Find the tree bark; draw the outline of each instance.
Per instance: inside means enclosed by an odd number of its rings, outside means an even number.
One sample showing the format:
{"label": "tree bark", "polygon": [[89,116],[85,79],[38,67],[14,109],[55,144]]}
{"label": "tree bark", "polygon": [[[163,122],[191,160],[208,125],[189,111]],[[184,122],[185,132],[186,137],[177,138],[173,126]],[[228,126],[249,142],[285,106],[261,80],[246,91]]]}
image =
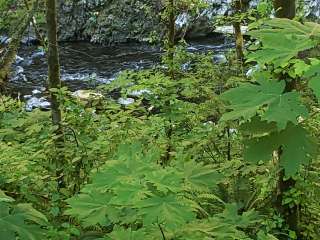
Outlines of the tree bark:
{"label": "tree bark", "polygon": [[[44,42],[45,42],[42,35],[41,34],[37,25],[36,20],[34,16],[32,16],[31,21],[31,23],[33,27],[38,41],[39,41],[41,46],[44,46]],[[24,0],[24,3],[27,10],[29,11],[29,5],[27,0]],[[35,3],[36,7],[37,9],[38,7],[38,2]]]}
{"label": "tree bark", "polygon": [[175,8],[174,1],[176,0],[167,0],[169,1],[167,6],[168,10],[168,47],[167,52],[168,50],[169,71],[169,74],[173,80],[174,78],[174,62],[175,42]]}
{"label": "tree bark", "polygon": [[275,15],[277,18],[285,18],[292,19],[295,17],[296,13],[296,0],[273,0],[273,4],[275,12],[276,12]]}
{"label": "tree bark", "polygon": [[11,66],[15,60],[16,55],[22,38],[25,31],[26,30],[33,15],[33,10],[31,10],[27,15],[22,17],[20,27],[12,37],[12,39],[8,46],[8,48],[3,50],[4,54],[2,58],[1,56],[0,63],[0,89],[4,89],[4,87],[8,80],[8,76],[10,72],[11,68]]}
{"label": "tree bark", "polygon": [[[47,24],[48,46],[48,73],[49,89],[57,89],[61,88],[60,71],[59,57],[57,35],[57,21],[56,0],[46,0],[46,16]],[[51,91],[51,107],[52,121],[55,126],[57,126],[56,134],[58,136],[55,142],[56,146],[57,153],[55,159],[56,169],[56,173],[58,185],[58,189],[64,187],[63,172],[63,167],[64,157],[62,153],[63,143],[64,143],[63,139],[61,123],[62,119],[62,113],[60,108],[60,104],[57,97],[56,93]]]}
{"label": "tree bark", "polygon": [[[56,0],[47,0],[47,13],[46,17],[47,21],[48,46],[48,75],[49,87],[50,89],[54,88],[59,89],[61,86],[60,73],[59,54],[58,50],[57,31],[57,27],[56,4]],[[60,125],[61,119],[61,112],[58,100],[56,94],[51,93],[52,109],[52,120],[54,125]]]}
{"label": "tree bark", "polygon": [[[244,57],[243,49],[244,45],[244,39],[241,30],[241,25],[240,21],[234,21],[233,25],[235,36],[236,47],[236,51],[237,59],[241,62],[243,61]],[[243,9],[241,0],[234,0],[233,5],[234,10],[233,8],[234,15],[239,14],[241,14],[242,10]]]}
{"label": "tree bark", "polygon": [[[299,229],[299,216],[300,206],[296,204],[292,205],[294,206],[283,205],[283,201],[285,194],[291,189],[295,187],[297,181],[292,178],[285,179],[285,173],[284,169],[280,169],[278,182],[277,187],[277,191],[274,206],[277,210],[282,216],[285,220],[290,230],[295,231],[299,240],[301,236]],[[274,9],[276,12],[276,17],[280,18],[284,18],[293,19],[296,13],[296,0],[273,0]],[[296,87],[296,82],[294,78],[292,81],[286,83],[285,92],[289,92],[294,91]],[[281,148],[278,152],[279,159],[281,162],[282,152]]]}

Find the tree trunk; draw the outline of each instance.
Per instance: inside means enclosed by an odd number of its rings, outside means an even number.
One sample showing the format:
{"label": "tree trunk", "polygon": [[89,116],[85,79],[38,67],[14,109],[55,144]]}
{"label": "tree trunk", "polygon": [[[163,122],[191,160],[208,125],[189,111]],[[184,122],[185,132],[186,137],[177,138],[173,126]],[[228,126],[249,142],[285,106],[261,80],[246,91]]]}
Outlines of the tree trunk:
{"label": "tree trunk", "polygon": [[11,68],[11,66],[15,60],[16,55],[22,38],[25,31],[26,30],[33,15],[33,10],[32,10],[27,14],[29,15],[25,16],[21,19],[21,23],[20,28],[18,28],[16,32],[12,37],[12,39],[8,46],[8,48],[3,50],[4,54],[2,58],[1,56],[0,63],[0,89],[3,89],[8,80],[8,76],[10,72]]}
{"label": "tree trunk", "polygon": [[175,42],[175,9],[174,0],[167,0],[169,1],[167,6],[168,16],[168,48],[167,50],[168,52],[169,70],[169,74],[173,80],[174,78],[174,62]]}
{"label": "tree trunk", "polygon": [[[50,89],[55,88],[59,89],[61,87],[60,72],[59,55],[58,51],[57,32],[57,27],[56,4],[56,0],[47,0],[47,16],[48,46],[48,73],[49,87]],[[57,94],[51,94],[52,102],[52,120],[54,125],[59,125],[61,121],[61,113],[56,95]]]}
{"label": "tree trunk", "polygon": [[[48,74],[49,88],[52,89],[54,88],[57,89],[61,88],[60,71],[59,57],[57,35],[57,21],[56,0],[46,0],[46,17],[47,23],[48,45]],[[56,133],[58,137],[56,141],[56,146],[57,152],[55,161],[56,167],[56,173],[58,180],[58,186],[59,190],[64,184],[63,179],[63,155],[61,150],[63,147],[63,141],[61,124],[62,116],[60,105],[56,93],[51,92],[51,104],[52,120],[53,124],[57,126],[57,130]]]}
{"label": "tree trunk", "polygon": [[[299,229],[299,216],[300,206],[296,204],[293,206],[283,205],[283,199],[285,194],[291,189],[295,187],[297,181],[292,178],[285,179],[285,173],[284,169],[280,169],[276,196],[274,206],[277,210],[282,216],[285,220],[290,230],[295,231],[299,240],[301,236]],[[293,19],[296,13],[296,0],[273,0],[274,8],[276,12],[276,17],[280,18],[284,18]],[[290,92],[295,90],[296,86],[296,82],[294,79],[290,82],[287,82],[286,85],[285,92]],[[278,152],[278,157],[281,162],[282,152],[281,148]]]}
{"label": "tree trunk", "polygon": [[[236,45],[236,51],[237,59],[241,62],[243,61],[244,57],[243,49],[244,45],[244,39],[241,30],[241,25],[240,21],[234,21],[233,25],[234,29]],[[234,0],[233,5],[233,9],[234,15],[239,14],[242,12],[242,8],[243,9],[241,0]]]}
{"label": "tree trunk", "polygon": [[[41,46],[44,46],[44,42],[45,42],[42,35],[41,34],[37,25],[36,20],[34,16],[32,16],[31,23],[34,29],[37,39],[40,43]],[[29,11],[29,4],[27,0],[24,0],[24,3],[27,10]],[[38,7],[38,2],[35,3],[36,7],[37,9]]]}
{"label": "tree trunk", "polygon": [[296,13],[296,0],[273,0],[273,4],[275,12],[276,12],[275,16],[278,18],[285,18],[292,19],[295,17]]}

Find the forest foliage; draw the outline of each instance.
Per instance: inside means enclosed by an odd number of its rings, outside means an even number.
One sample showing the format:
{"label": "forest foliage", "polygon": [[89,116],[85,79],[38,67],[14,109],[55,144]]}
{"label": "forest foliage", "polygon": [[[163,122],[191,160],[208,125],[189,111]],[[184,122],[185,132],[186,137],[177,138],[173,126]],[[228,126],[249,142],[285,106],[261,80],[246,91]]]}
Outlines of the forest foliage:
{"label": "forest foliage", "polygon": [[[253,21],[253,16],[243,12],[224,20],[250,24],[247,39],[250,44],[244,51],[244,59],[238,59],[233,49],[227,55],[228,63],[214,64],[212,53],[189,53],[183,40],[173,45],[168,44],[161,64],[150,69],[122,72],[112,83],[99,86],[94,90],[105,96],[85,101],[72,97],[72,93],[65,87],[50,89],[58,102],[62,117],[58,125],[52,123],[49,112],[37,110],[27,112],[23,102],[6,95],[0,95],[0,239],[12,240],[73,239],[87,240],[92,239],[120,240],[161,239],[167,240],[240,239],[272,240],[281,239],[319,239],[320,195],[319,181],[320,75],[319,47],[320,43],[320,25],[299,19],[269,18],[266,13],[272,7],[268,1],[261,1]],[[126,99],[133,92],[141,92],[133,104],[124,107],[111,97],[116,94]],[[170,22],[170,13],[178,14],[181,6],[177,4],[163,13],[163,22]],[[185,1],[184,5],[203,8],[202,1]],[[57,155],[63,167],[57,176]],[[0,8],[6,8],[5,1],[0,1]],[[0,27],[6,25],[0,20]]]}

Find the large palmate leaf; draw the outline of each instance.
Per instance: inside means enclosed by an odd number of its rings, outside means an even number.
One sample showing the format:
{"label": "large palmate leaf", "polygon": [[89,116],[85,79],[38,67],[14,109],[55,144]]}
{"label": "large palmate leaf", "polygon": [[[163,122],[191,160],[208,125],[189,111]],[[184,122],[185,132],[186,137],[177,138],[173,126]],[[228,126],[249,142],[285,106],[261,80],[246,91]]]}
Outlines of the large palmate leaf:
{"label": "large palmate leaf", "polygon": [[320,25],[313,23],[308,23],[302,24],[296,21],[287,19],[271,19],[273,20],[266,21],[263,29],[251,31],[248,34],[255,38],[259,39],[262,43],[262,48],[248,55],[248,61],[255,61],[260,64],[273,63],[276,67],[287,64],[290,59],[297,56],[299,52],[305,51],[314,47],[319,43],[320,35]]}
{"label": "large palmate leaf", "polygon": [[248,240],[252,239],[245,233],[244,229],[254,225],[258,223],[260,219],[257,213],[253,210],[247,211],[240,215],[238,212],[239,208],[234,204],[227,204],[223,213],[218,214],[213,216],[206,220],[197,220],[192,222],[184,227],[180,229],[176,229],[176,234],[179,238],[178,239],[196,240],[209,239],[215,239],[222,240],[229,239],[235,240],[237,239]]}
{"label": "large palmate leaf", "polygon": [[311,59],[311,64],[309,69],[304,73],[303,77],[307,79],[309,84],[309,87],[312,89],[318,100],[320,103],[320,60],[318,59]]}
{"label": "large palmate leaf", "polygon": [[308,111],[304,105],[300,101],[300,94],[297,92],[289,92],[279,96],[278,98],[271,102],[268,108],[262,116],[262,120],[266,120],[268,122],[276,122],[279,130],[285,129],[288,122],[296,124],[298,123],[297,119],[299,116],[306,117],[308,116]]}
{"label": "large palmate leaf", "polygon": [[287,176],[291,176],[295,175],[300,168],[301,164],[308,164],[309,162],[316,153],[316,145],[313,140],[305,129],[300,126],[296,126],[290,123],[285,130],[278,132],[274,132],[269,135],[258,138],[254,138],[247,141],[244,156],[247,161],[254,162],[264,161],[265,162],[271,160],[273,152],[281,149],[280,160],[280,165],[285,169],[285,173]]}
{"label": "large palmate leaf", "polygon": [[300,101],[300,97],[299,93],[295,92],[284,93],[285,86],[285,82],[283,81],[278,82],[274,81],[260,80],[257,85],[248,83],[241,85],[237,88],[232,89],[222,94],[222,99],[230,102],[232,104],[228,107],[233,111],[224,114],[221,120],[224,121],[242,119],[247,121],[259,113],[263,120],[270,122],[275,122],[280,130],[284,129],[289,121],[290,123],[298,124],[297,119],[300,116],[306,117],[309,114],[306,108]]}
{"label": "large palmate leaf", "polygon": [[107,218],[108,214],[114,214],[115,210],[112,206],[109,205],[109,202],[113,196],[112,194],[107,192],[101,193],[97,191],[93,191],[89,194],[83,193],[69,199],[67,201],[70,207],[65,213],[66,214],[76,217],[82,221],[85,227],[90,226],[94,226],[98,224],[104,226],[108,224],[108,220]]}
{"label": "large palmate leaf", "polygon": [[[45,230],[41,227],[47,225],[47,220],[45,216],[39,212],[34,209],[30,204],[24,204],[12,205],[3,201],[0,201],[0,239],[11,240],[16,240],[18,235],[18,239],[29,240],[40,240],[45,239]],[[11,198],[7,199],[11,201]]]}
{"label": "large palmate leaf", "polygon": [[102,239],[109,240],[141,240],[146,239],[146,235],[142,229],[141,229],[134,231],[130,229],[119,228],[117,227],[109,234],[104,238]]}
{"label": "large palmate leaf", "polygon": [[161,196],[155,195],[147,199],[141,201],[135,205],[139,208],[139,212],[143,217],[143,222],[145,225],[149,225],[157,223],[165,225],[165,228],[172,230],[196,218],[195,210],[188,200],[179,198],[173,194],[169,194],[171,195]]}
{"label": "large palmate leaf", "polygon": [[146,198],[146,196],[151,194],[151,190],[150,192],[143,184],[126,184],[118,183],[120,184],[112,188],[113,191],[115,195],[110,201],[110,204],[117,206],[134,206],[134,203],[142,199]]}
{"label": "large palmate leaf", "polygon": [[191,162],[188,162],[184,163],[183,172],[185,188],[188,190],[195,191],[208,191],[214,186],[218,184],[222,181],[223,177],[223,175],[209,165],[205,166],[204,165],[195,163],[190,161]]}
{"label": "large palmate leaf", "polygon": [[160,191],[166,194],[167,194],[169,190],[171,192],[176,193],[182,190],[181,186],[182,186],[183,179],[182,174],[180,174],[172,168],[167,167],[169,168],[155,170],[151,172],[146,173],[146,178],[145,176],[146,181],[152,184],[156,187],[158,191]]}

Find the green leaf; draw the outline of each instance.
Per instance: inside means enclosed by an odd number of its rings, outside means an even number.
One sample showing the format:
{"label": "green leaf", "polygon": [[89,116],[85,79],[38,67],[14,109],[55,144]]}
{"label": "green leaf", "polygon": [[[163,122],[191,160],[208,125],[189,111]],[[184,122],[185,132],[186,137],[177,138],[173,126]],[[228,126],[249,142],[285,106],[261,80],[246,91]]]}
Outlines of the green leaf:
{"label": "green leaf", "polygon": [[251,118],[256,115],[257,111],[262,107],[269,104],[274,101],[281,96],[283,92],[285,87],[285,82],[283,81],[279,82],[263,80],[258,82],[260,84],[253,84],[247,83],[243,84],[236,88],[230,90],[221,95],[222,99],[231,103],[229,107],[232,111],[223,115],[221,119],[222,121],[235,120],[242,118],[245,120],[249,120]]}
{"label": "green leaf", "polygon": [[13,202],[16,201],[12,198],[8,196],[0,189],[0,202]]}
{"label": "green leaf", "polygon": [[158,170],[146,173],[145,177],[146,181],[154,185],[157,189],[165,194],[169,193],[167,192],[169,191],[175,193],[180,191],[178,190],[182,190],[182,185],[183,179],[182,175],[178,173],[175,169],[168,168],[162,169],[161,168]]}
{"label": "green leaf", "polygon": [[139,214],[143,216],[143,222],[145,225],[149,225],[157,223],[164,224],[166,228],[170,229],[174,229],[196,218],[195,210],[189,200],[176,198],[178,197],[172,194],[171,194],[166,196],[161,196],[155,195],[147,199],[141,201],[136,205],[139,209]]}
{"label": "green leaf", "polygon": [[201,165],[203,164],[198,164],[191,161],[184,164],[184,180],[186,189],[196,191],[208,191],[218,184],[223,180],[223,175],[208,165],[206,166]]}
{"label": "green leaf", "polygon": [[208,219],[197,220],[190,223],[183,227],[176,230],[176,234],[181,240],[188,239],[192,240],[211,239],[223,240],[228,239],[235,239],[250,240],[250,239],[245,232],[245,228],[256,225],[260,220],[260,219],[256,211],[251,210],[240,215],[238,213],[239,208],[234,204],[227,204],[223,213],[217,214],[213,216]]}
{"label": "green leaf", "polygon": [[131,229],[126,229],[118,227],[117,227],[112,231],[113,232],[109,234],[103,239],[110,240],[141,240],[146,239],[146,235],[142,229],[136,230],[138,231],[134,231]]}
{"label": "green leaf", "polygon": [[290,123],[285,130],[278,132],[274,132],[269,135],[263,137],[250,139],[251,140],[246,141],[246,147],[244,157],[247,161],[254,162],[264,161],[265,162],[271,160],[273,152],[278,151],[281,147],[282,151],[280,158],[280,164],[285,170],[286,176],[291,176],[295,175],[300,168],[302,164],[308,164],[309,162],[316,153],[316,145],[313,138],[311,138],[306,130],[300,126],[296,126]]}
{"label": "green leaf", "polygon": [[31,204],[19,204],[16,206],[12,206],[6,203],[0,203],[0,239],[12,240],[16,240],[16,235],[19,236],[19,239],[28,240],[41,240],[45,238],[45,230],[41,226],[47,225],[47,219],[39,212],[32,208]]}
{"label": "green leaf", "polygon": [[320,74],[319,76],[311,78],[309,81],[309,85],[308,83],[309,86],[313,91],[318,100],[319,103],[320,101]]}
{"label": "green leaf", "polygon": [[308,23],[302,24],[296,21],[287,19],[273,19],[265,22],[263,29],[251,31],[248,34],[255,38],[259,39],[262,43],[262,48],[248,55],[248,62],[255,61],[263,65],[267,63],[273,63],[276,67],[283,66],[287,65],[290,59],[297,56],[299,52],[306,51],[304,50],[310,49],[316,46],[318,42],[314,39],[320,37],[319,29],[320,27],[318,24],[312,23]]}
{"label": "green leaf", "polygon": [[249,84],[248,83],[240,86],[239,87],[228,91],[222,95],[222,99],[229,101],[232,104],[228,107],[233,111],[224,114],[221,119],[222,121],[242,119],[246,121],[252,118],[259,113],[262,119],[270,123],[275,122],[279,130],[285,129],[288,123],[298,124],[297,118],[301,116],[304,117],[308,117],[308,112],[305,106],[300,101],[300,97],[299,93],[295,92],[283,93],[285,86],[285,82],[266,81],[260,80],[259,85]]}
{"label": "green leaf", "polygon": [[303,77],[307,79],[309,81],[308,83],[310,88],[312,89],[318,100],[320,103],[320,60],[318,59],[311,59],[311,65],[309,69],[304,73]]}
{"label": "green leaf", "polygon": [[109,202],[113,196],[111,193],[105,192],[101,193],[97,191],[93,191],[89,194],[83,193],[78,195],[71,198],[66,201],[69,205],[70,209],[66,210],[64,214],[70,215],[76,217],[82,221],[85,227],[92,226],[99,224],[105,226],[109,224],[107,217],[108,213],[112,213],[116,210],[111,206],[110,207]]}
{"label": "green leaf", "polygon": [[261,120],[265,120],[269,122],[276,122],[279,130],[282,130],[286,128],[288,122],[294,123],[295,125],[299,124],[297,120],[299,116],[306,118],[308,115],[308,111],[305,106],[301,104],[300,99],[300,94],[297,92],[290,92],[279,96],[279,97],[270,103],[269,107],[263,115]]}
{"label": "green leaf", "polygon": [[151,192],[147,190],[147,188],[141,184],[123,184],[119,183],[119,185],[115,186],[113,189],[115,196],[111,199],[109,203],[113,205],[126,206],[131,206],[136,202],[142,199],[146,198],[146,196],[151,194]]}
{"label": "green leaf", "polygon": [[248,122],[246,122],[240,125],[240,131],[245,135],[252,138],[262,137],[268,135],[272,132],[277,131],[277,127],[276,123],[269,123],[266,121],[262,121],[260,117],[256,116],[255,116]]}

